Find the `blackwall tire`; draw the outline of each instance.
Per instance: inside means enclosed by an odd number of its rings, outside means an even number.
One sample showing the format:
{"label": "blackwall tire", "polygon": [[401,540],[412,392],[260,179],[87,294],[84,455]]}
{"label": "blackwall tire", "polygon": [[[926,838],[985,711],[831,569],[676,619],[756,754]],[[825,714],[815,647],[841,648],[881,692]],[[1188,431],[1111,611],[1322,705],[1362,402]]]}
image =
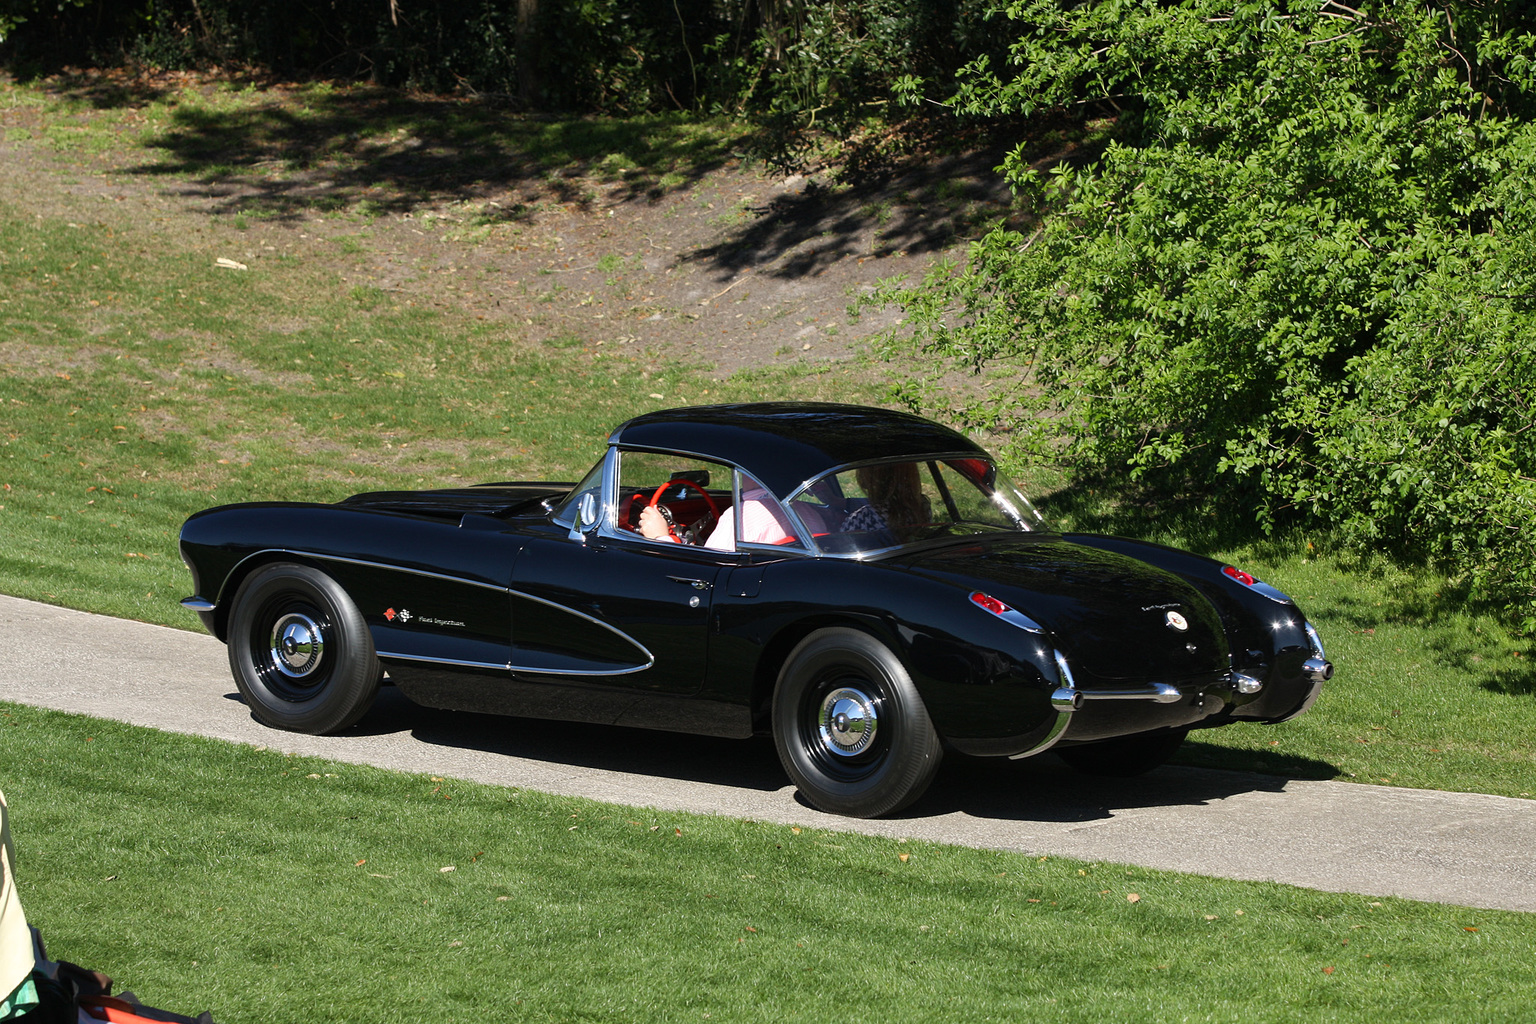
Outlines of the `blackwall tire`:
{"label": "blackwall tire", "polygon": [[260,569],[245,580],[235,595],[228,636],[228,654],[234,680],[255,718],[271,727],[312,734],[338,733],[356,723],[372,706],[383,676],[366,623],[346,592],[325,573],[305,565],[278,563]]}
{"label": "blackwall tire", "polygon": [[857,817],[875,817],[899,811],[922,795],[933,779],[942,757],[942,747],[923,702],[902,663],[886,646],[867,633],[847,628],[829,628],[811,634],[792,651],[780,671],[772,704],[773,733],[781,762],[807,803],[823,811]]}
{"label": "blackwall tire", "polygon": [[1104,777],[1129,778],[1143,774],[1165,763],[1176,751],[1187,736],[1187,730],[1177,729],[1159,732],[1135,735],[1073,747],[1057,748],[1057,752],[1068,765],[1086,774]]}

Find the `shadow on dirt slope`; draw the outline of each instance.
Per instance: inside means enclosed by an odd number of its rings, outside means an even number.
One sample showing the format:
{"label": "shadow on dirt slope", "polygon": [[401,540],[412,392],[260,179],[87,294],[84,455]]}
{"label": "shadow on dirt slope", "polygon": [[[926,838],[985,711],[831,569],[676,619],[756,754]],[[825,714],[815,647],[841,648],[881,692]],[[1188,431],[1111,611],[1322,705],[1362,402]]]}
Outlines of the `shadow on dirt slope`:
{"label": "shadow on dirt slope", "polygon": [[[249,213],[275,220],[299,219],[309,213],[361,206],[372,215],[409,213],[447,201],[489,201],[478,217],[484,223],[524,220],[542,203],[591,213],[597,206],[650,202],[691,189],[720,169],[739,166],[749,138],[742,127],[672,115],[624,119],[539,117],[515,113],[490,100],[413,95],[377,88],[203,80],[191,74],[135,75],[93,70],[59,76],[49,82],[56,95],[105,111],[170,103],[169,123],[141,140],[161,157],[130,169],[141,175],[197,182],[217,214]],[[838,258],[935,253],[1009,215],[1014,204],[997,171],[1002,151],[985,151],[896,168],[852,186],[829,187],[819,179],[743,208],[741,222],[721,239],[690,254],[689,259],[714,266],[728,276],[745,270],[767,271],[779,277],[806,277]],[[264,87],[270,99],[250,103],[242,89]]]}
{"label": "shadow on dirt slope", "polygon": [[[318,201],[310,187],[321,187],[325,204],[334,207],[368,201],[375,212],[407,213],[424,203],[482,198],[516,191],[526,203],[549,201],[589,208],[596,194],[584,182],[590,175],[619,190],[615,198],[631,202],[690,187],[731,160],[735,134],[669,117],[638,119],[542,119],[513,114],[485,102],[406,96],[371,88],[343,91],[308,91],[299,104],[277,103],[230,107],[178,105],[167,129],[147,142],[163,152],[164,160],[138,168],[142,173],[194,178],[210,184],[231,177],[256,179],[257,195],[241,195],[240,208],[278,216],[294,214]],[[507,207],[504,218],[516,218],[520,210]]]}
{"label": "shadow on dirt slope", "polygon": [[800,192],[787,194],[752,209],[753,219],[717,244],[699,249],[692,257],[733,273],[754,270],[782,277],[804,277],[848,256],[883,257],[902,253],[914,255],[938,253],[979,232],[1008,213],[1010,196],[994,169],[1002,159],[999,153],[977,153],[945,158],[891,176],[878,183],[837,190],[811,184]]}

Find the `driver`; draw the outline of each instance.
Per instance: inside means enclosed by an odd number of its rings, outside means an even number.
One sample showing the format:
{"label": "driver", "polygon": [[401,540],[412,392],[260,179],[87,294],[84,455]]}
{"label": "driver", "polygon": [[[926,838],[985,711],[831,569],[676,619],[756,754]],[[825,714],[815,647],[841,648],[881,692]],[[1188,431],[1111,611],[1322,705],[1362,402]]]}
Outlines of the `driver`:
{"label": "driver", "polygon": [[[743,486],[741,503],[741,540],[748,543],[777,544],[789,538],[791,534],[777,509],[777,503],[762,486],[752,482],[750,486]],[[664,516],[655,505],[647,505],[640,511],[639,532],[649,540],[685,543],[672,533]],[[735,523],[737,510],[734,506],[722,512],[719,522],[702,546],[716,550],[730,551],[735,549]]]}

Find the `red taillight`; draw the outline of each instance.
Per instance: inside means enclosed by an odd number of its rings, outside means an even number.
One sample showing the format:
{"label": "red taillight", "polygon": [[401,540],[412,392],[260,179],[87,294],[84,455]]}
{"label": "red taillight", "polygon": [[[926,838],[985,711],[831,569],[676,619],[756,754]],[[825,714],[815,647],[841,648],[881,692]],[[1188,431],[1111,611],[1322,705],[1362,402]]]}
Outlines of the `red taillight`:
{"label": "red taillight", "polygon": [[1231,566],[1227,566],[1222,569],[1223,574],[1241,583],[1246,586],[1253,586],[1257,581],[1255,577],[1243,571]]}
{"label": "red taillight", "polygon": [[989,612],[1000,616],[1011,610],[1008,605],[986,594],[979,592],[973,592],[970,596],[971,601]]}
{"label": "red taillight", "polygon": [[978,591],[970,593],[970,599],[972,603],[998,617],[1008,624],[1031,633],[1044,635],[1045,631],[1041,625],[1026,615],[992,596]]}
{"label": "red taillight", "polygon": [[973,483],[984,484],[990,484],[996,473],[991,463],[983,459],[957,459],[947,463]]}

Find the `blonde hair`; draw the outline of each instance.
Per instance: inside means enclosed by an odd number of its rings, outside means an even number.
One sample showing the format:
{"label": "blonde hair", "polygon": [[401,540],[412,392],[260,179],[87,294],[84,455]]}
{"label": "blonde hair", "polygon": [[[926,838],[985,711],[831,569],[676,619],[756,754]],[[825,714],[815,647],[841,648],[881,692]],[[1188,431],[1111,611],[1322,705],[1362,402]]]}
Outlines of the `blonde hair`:
{"label": "blonde hair", "polygon": [[903,462],[861,467],[856,472],[857,481],[871,503],[885,518],[890,526],[904,526],[927,522],[929,518],[929,502],[923,494],[919,463]]}

